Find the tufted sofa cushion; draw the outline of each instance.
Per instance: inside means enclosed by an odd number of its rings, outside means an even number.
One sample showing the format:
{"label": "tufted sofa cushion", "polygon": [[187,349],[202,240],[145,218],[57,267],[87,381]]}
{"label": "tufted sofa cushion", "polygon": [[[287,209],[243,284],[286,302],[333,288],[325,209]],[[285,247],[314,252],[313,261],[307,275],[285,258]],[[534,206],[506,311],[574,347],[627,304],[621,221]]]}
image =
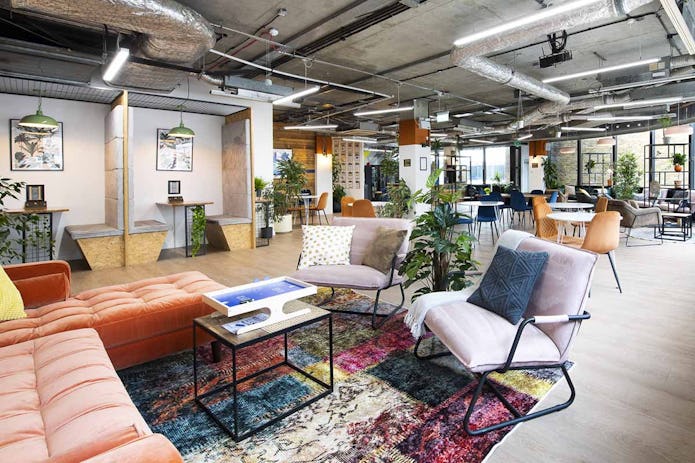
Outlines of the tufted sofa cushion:
{"label": "tufted sofa cushion", "polygon": [[[152,434],[127,394],[110,361],[96,332],[90,328],[64,332],[0,348],[0,462],[68,462],[81,461]],[[166,441],[157,440],[164,453],[171,452],[172,446]]]}
{"label": "tufted sofa cushion", "polygon": [[[201,293],[220,289],[224,287],[198,271],[191,271],[86,291],[66,300],[27,311],[27,318],[0,323],[0,347],[18,343],[56,333],[83,328],[94,328],[99,334],[114,364],[118,368],[153,359],[186,347],[181,338],[190,344],[191,338],[190,334],[192,319],[212,312],[211,308],[202,302]],[[158,339],[150,347],[136,344]],[[174,332],[178,334],[176,340],[172,340]],[[167,346],[171,341],[176,344]]]}

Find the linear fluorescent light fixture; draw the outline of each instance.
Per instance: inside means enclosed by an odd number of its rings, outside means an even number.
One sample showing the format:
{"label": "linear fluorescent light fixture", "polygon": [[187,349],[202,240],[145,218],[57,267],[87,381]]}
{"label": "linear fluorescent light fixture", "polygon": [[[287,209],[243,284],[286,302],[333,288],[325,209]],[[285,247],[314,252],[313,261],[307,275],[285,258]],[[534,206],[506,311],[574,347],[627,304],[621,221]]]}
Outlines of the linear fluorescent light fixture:
{"label": "linear fluorescent light fixture", "polygon": [[585,119],[588,121],[632,121],[647,120],[651,120],[659,118],[661,116],[640,116],[634,115],[636,116],[589,116]]}
{"label": "linear fluorescent light fixture", "polygon": [[344,138],[341,140],[346,141],[354,142],[367,143],[377,143],[377,141],[376,139],[364,138],[363,139],[357,138]]}
{"label": "linear fluorescent light fixture", "polygon": [[520,141],[528,139],[532,137],[534,135],[530,134],[526,134],[528,135],[524,135],[517,138],[517,141]]}
{"label": "linear fluorescent light fixture", "polygon": [[592,94],[599,93],[606,93],[621,90],[662,84],[677,81],[683,81],[695,79],[695,74],[690,75],[678,76],[672,76],[668,77],[628,83],[605,87],[598,89],[589,89],[588,93]]}
{"label": "linear fluorescent light fixture", "polygon": [[680,97],[661,98],[657,99],[643,100],[637,100],[628,102],[600,105],[594,106],[594,109],[598,110],[602,109],[622,107],[624,108],[637,107],[658,105],[665,104],[677,103],[683,100],[683,97],[679,96]]}
{"label": "linear fluorescent light fixture", "polygon": [[593,75],[641,66],[658,62],[661,58],[652,58],[643,60],[617,65],[594,69],[576,73],[544,79],[541,81],[545,83],[550,83],[568,80]]}
{"label": "linear fluorescent light fixture", "polygon": [[597,127],[596,128],[586,127],[579,127],[563,126],[559,128],[561,131],[572,132],[582,132],[580,131],[589,132],[602,132],[606,131],[606,129]]}
{"label": "linear fluorescent light fixture", "polygon": [[468,141],[470,142],[488,144],[493,144],[494,142],[492,141],[479,139],[469,138]]}
{"label": "linear fluorescent light fixture", "polygon": [[312,86],[298,92],[296,92],[273,101],[273,105],[283,105],[281,104],[292,102],[292,100],[305,96],[318,92],[320,88],[319,86]]}
{"label": "linear fluorescent light fixture", "polygon": [[675,0],[661,0],[661,4],[679,36],[684,44],[689,54],[691,55],[695,54],[695,41]]}
{"label": "linear fluorescent light fixture", "polygon": [[463,118],[468,117],[473,115],[475,113],[469,112],[465,113],[455,114],[452,116],[458,118]]}
{"label": "linear fluorescent light fixture", "polygon": [[448,135],[444,133],[430,133],[430,138],[446,138]]}
{"label": "linear fluorescent light fixture", "polygon": [[324,124],[322,125],[308,125],[286,126],[283,128],[286,130],[317,130],[324,129],[328,130],[335,129],[339,126],[336,124]]}
{"label": "linear fluorescent light fixture", "polygon": [[109,82],[113,80],[117,75],[120,71],[127,60],[129,56],[129,49],[125,48],[120,48],[107,67],[103,75],[103,80]]}
{"label": "linear fluorescent light fixture", "polygon": [[504,32],[523,27],[543,20],[552,17],[570,12],[583,7],[603,1],[604,0],[578,0],[564,4],[560,6],[547,8],[538,13],[527,16],[495,27],[489,28],[481,32],[460,38],[454,42],[454,46],[461,46],[475,42],[486,38],[500,35]]}
{"label": "linear fluorescent light fixture", "polygon": [[412,110],[414,106],[406,106],[404,107],[392,108],[388,109],[374,110],[355,112],[353,116],[366,116],[379,114],[392,113]]}

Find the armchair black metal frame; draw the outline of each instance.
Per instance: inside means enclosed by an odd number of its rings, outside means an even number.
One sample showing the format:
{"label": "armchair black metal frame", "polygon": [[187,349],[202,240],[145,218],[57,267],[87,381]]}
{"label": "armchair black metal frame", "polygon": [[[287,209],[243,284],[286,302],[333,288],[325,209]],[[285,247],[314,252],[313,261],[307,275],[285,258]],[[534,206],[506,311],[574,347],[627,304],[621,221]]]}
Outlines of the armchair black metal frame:
{"label": "armchair black metal frame", "polygon": [[[479,381],[464,418],[463,427],[468,434],[475,436],[537,418],[565,409],[572,404],[576,396],[576,392],[565,363],[551,364],[543,364],[536,366],[512,366],[513,358],[525,327],[530,324],[561,323],[579,323],[592,317],[589,312],[585,311],[581,315],[536,316],[523,320],[519,326],[505,364],[500,368],[483,372],[479,377]],[[487,379],[492,372],[504,373],[510,370],[539,370],[541,369],[557,369],[561,370],[570,390],[570,396],[567,401],[550,407],[523,415],[508,401],[494,384]],[[486,384],[497,398],[514,417],[514,418],[482,428],[476,429],[470,429],[470,419],[476,404],[481,395]],[[450,351],[436,353],[422,356],[418,351],[424,336],[420,336],[415,346],[414,353],[418,359],[425,360],[451,355]]]}

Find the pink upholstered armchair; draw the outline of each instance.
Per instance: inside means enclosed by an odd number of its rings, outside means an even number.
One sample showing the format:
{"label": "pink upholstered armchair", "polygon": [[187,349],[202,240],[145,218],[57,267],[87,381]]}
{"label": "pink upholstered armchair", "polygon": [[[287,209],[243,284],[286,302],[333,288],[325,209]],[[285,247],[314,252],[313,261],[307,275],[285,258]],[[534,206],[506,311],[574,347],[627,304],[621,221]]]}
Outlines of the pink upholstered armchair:
{"label": "pink upholstered armchair", "polygon": [[[383,218],[336,217],[332,220],[334,226],[355,226],[350,249],[350,265],[319,265],[301,269],[290,275],[294,278],[319,286],[330,287],[332,299],[336,288],[346,288],[377,291],[372,313],[372,327],[377,328],[403,307],[405,296],[403,286],[404,277],[398,273],[398,269],[408,250],[409,236],[412,229],[412,222],[405,219]],[[371,267],[362,265],[363,259],[369,246],[376,236],[379,227],[407,230],[404,241],[394,257],[388,273],[383,273]],[[388,314],[381,314],[377,312],[381,291],[393,286],[399,286],[401,294],[401,303]],[[341,311],[345,313],[366,314],[361,312],[353,312]],[[377,324],[377,318],[383,319]]]}
{"label": "pink upholstered armchair", "polygon": [[[407,318],[419,319],[412,314],[418,311],[427,328],[448,348],[448,352],[432,353],[432,345],[428,356],[420,352],[428,347],[422,342],[425,337],[420,336],[415,347],[415,356],[426,359],[453,354],[470,371],[479,376],[479,382],[464,419],[464,428],[470,435],[477,435],[538,417],[567,408],[574,401],[575,391],[566,366],[570,347],[582,321],[590,318],[590,314],[584,310],[589,292],[597,255],[591,252],[572,248],[536,238],[526,233],[512,230],[504,233],[499,244],[522,251],[548,252],[548,259],[530,295],[528,305],[519,322],[515,324],[491,311],[468,302],[467,298],[471,291],[461,292],[460,297],[451,293],[433,293],[419,297]],[[512,369],[561,369],[570,389],[570,397],[566,402],[538,411],[523,415],[506,400],[498,389],[487,379],[491,372],[504,373]],[[509,419],[483,428],[471,429],[470,418],[486,384],[513,416]]]}

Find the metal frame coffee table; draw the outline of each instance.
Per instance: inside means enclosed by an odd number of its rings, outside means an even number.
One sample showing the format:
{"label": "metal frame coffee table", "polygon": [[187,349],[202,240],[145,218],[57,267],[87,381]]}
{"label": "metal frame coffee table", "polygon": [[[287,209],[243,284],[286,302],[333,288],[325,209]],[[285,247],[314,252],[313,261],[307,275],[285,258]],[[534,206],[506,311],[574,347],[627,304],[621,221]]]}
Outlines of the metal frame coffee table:
{"label": "metal frame coffee table", "polygon": [[[658,236],[655,228],[655,236],[664,239],[686,241],[692,237],[692,215],[689,213],[663,212],[661,214],[661,223],[659,226],[659,232]],[[674,222],[666,221],[668,219],[676,220]]]}
{"label": "metal frame coffee table", "polygon": [[[240,441],[279,421],[301,409],[332,393],[334,381],[333,366],[333,329],[331,312],[319,308],[299,301],[291,301],[284,306],[287,313],[310,308],[309,313],[246,333],[234,335],[221,326],[250,314],[245,314],[239,317],[229,318],[219,313],[197,318],[193,322],[193,345],[197,346],[197,331],[202,330],[217,341],[231,350],[232,356],[231,382],[227,382],[203,393],[199,393],[198,374],[198,353],[194,346],[193,354],[194,397],[196,403],[207,412],[210,417],[236,441]],[[319,386],[323,391],[254,427],[250,427],[246,430],[240,430],[239,415],[239,393],[238,388],[240,384],[283,366],[291,368]],[[306,326],[318,323],[328,319],[329,382],[327,383],[292,363],[288,357],[288,333]],[[238,377],[238,350],[278,336],[284,336],[284,361],[266,367],[242,378]],[[231,419],[218,414],[205,402],[232,388],[233,411]]]}

